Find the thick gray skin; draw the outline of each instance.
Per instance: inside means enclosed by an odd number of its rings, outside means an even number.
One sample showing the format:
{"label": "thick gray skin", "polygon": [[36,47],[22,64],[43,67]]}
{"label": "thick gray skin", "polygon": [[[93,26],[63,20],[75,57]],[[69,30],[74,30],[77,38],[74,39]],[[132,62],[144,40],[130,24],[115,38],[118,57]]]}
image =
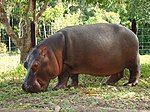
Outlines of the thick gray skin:
{"label": "thick gray skin", "polygon": [[[109,79],[107,80],[106,84],[113,84],[123,77],[123,72],[126,67],[130,70],[130,77],[129,82],[124,85],[130,84],[133,86],[137,84],[140,75],[139,54],[139,49],[138,40],[136,36],[133,32],[126,28],[122,26],[114,24],[109,24],[103,23],[101,24],[89,25],[70,27],[64,28],[66,29],[61,30],[65,38],[65,51],[63,64],[66,65],[69,72],[68,74],[72,74],[72,77],[73,81],[71,85],[76,86],[78,82],[77,79],[78,75],[76,75],[81,73],[88,74],[89,74],[97,76],[106,76],[111,75]],[[58,89],[66,86],[68,78],[69,77],[65,76],[67,73],[66,74],[62,74],[58,76],[58,85],[54,89]]]}
{"label": "thick gray skin", "polygon": [[[23,90],[30,92],[40,92],[46,89],[50,80],[58,76],[58,83],[54,89],[57,90],[66,87],[70,76],[72,80],[71,86],[78,86],[78,74],[90,74],[94,76],[111,76],[106,82],[106,84],[113,84],[123,77],[123,72],[125,68],[128,68],[130,72],[129,82],[124,85],[131,85],[133,86],[137,84],[139,79],[140,74],[139,55],[139,48],[137,36],[133,32],[126,28],[122,26],[114,24],[102,23],[98,24],[67,27],[59,31],[43,42],[36,47],[29,55],[26,62],[28,63],[28,72],[27,77],[23,86]],[[45,60],[45,58],[41,58],[41,53],[33,53],[36,52],[44,52],[48,64],[46,72],[43,67],[38,66],[38,72],[31,70],[33,61],[35,59],[29,59],[36,56],[37,60]],[[29,84],[30,82],[28,77],[32,76],[33,73],[35,77],[37,74],[41,74],[38,78],[42,78],[43,90],[41,88],[40,83],[36,84],[38,82],[36,81],[31,81],[36,83],[32,84]],[[47,51],[41,49],[47,47]],[[35,78],[30,78],[30,80],[33,79]],[[41,73],[45,74],[44,76]],[[31,86],[34,85],[34,87]],[[38,85],[38,87],[35,86]]]}

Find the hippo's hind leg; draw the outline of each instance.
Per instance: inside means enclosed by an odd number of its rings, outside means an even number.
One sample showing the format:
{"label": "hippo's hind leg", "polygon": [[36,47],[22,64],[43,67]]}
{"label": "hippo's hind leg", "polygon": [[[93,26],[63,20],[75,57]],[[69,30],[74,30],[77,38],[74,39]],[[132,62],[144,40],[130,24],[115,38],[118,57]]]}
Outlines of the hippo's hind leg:
{"label": "hippo's hind leg", "polygon": [[130,75],[129,82],[123,85],[126,85],[124,86],[128,85],[133,86],[137,85],[139,80],[140,74],[140,69],[139,58],[137,62],[135,62],[137,63],[129,67]]}
{"label": "hippo's hind leg", "polygon": [[69,87],[76,87],[74,88],[78,87],[78,74],[74,74],[72,75],[71,76],[71,80],[72,80],[70,85],[67,86]]}
{"label": "hippo's hind leg", "polygon": [[114,74],[110,76],[109,76],[108,80],[102,85],[112,85],[119,81],[122,77],[123,79],[124,71],[123,69],[121,72]]}

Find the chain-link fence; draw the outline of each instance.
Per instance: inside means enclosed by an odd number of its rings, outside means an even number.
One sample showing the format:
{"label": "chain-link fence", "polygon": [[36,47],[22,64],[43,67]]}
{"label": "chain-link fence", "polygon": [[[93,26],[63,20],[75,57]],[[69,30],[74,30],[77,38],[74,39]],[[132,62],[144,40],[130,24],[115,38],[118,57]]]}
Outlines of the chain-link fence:
{"label": "chain-link fence", "polygon": [[146,54],[150,54],[150,24],[142,21],[138,23],[139,26],[138,31],[139,45],[140,45],[139,50],[140,48],[140,53],[141,55]]}

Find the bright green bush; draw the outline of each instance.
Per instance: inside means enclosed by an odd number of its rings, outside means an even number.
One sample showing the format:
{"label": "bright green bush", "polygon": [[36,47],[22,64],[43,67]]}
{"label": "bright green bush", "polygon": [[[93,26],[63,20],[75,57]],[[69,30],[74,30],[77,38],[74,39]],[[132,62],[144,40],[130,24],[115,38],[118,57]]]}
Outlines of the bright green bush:
{"label": "bright green bush", "polygon": [[[61,4],[57,4],[54,8],[51,7],[47,8],[43,15],[42,19],[41,17],[41,22],[42,22],[47,25],[50,25],[50,21],[51,23],[51,27],[53,30],[53,32],[55,32],[67,26],[70,26],[82,24],[86,24],[103,23],[120,23],[120,17],[118,13],[112,12],[108,12],[102,9],[100,9],[97,5],[95,8],[87,7],[86,12],[83,7],[83,9],[78,9],[74,11],[72,11],[72,9],[68,6],[63,5],[65,4],[59,3]],[[75,3],[74,5],[76,5]]]}
{"label": "bright green bush", "polygon": [[[55,32],[67,26],[78,25],[79,23],[79,13],[70,13],[70,12],[69,8],[68,11],[63,5],[61,2],[60,4],[57,4],[53,9],[52,7],[46,8],[48,9],[44,12],[42,20],[43,22],[48,23],[51,21],[54,21],[52,22],[51,23],[52,27],[54,31]],[[66,9],[67,10],[67,14],[66,11]]]}
{"label": "bright green bush", "polygon": [[0,72],[0,82],[5,82],[3,81],[10,80],[15,81],[16,80],[20,80],[24,78],[25,78],[27,72],[25,68],[24,69],[23,65],[19,64],[16,69],[9,71],[9,70],[3,73]]}
{"label": "bright green bush", "polygon": [[101,9],[97,7],[96,6],[94,16],[89,17],[89,18],[86,22],[86,24],[103,23],[118,23],[119,25],[120,21],[120,17],[118,13],[112,12],[106,12],[106,11]]}
{"label": "bright green bush", "polygon": [[7,52],[7,48],[6,44],[2,43],[0,43],[0,53],[6,53]]}

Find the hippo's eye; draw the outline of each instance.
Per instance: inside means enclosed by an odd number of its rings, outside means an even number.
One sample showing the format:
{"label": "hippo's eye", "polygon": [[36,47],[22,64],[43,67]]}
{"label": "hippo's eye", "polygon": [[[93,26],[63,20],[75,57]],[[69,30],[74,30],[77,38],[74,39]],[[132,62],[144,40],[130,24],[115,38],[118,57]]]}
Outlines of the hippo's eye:
{"label": "hippo's eye", "polygon": [[32,69],[33,71],[37,71],[38,67],[39,67],[39,63],[38,62],[34,62],[33,66],[32,64]]}

